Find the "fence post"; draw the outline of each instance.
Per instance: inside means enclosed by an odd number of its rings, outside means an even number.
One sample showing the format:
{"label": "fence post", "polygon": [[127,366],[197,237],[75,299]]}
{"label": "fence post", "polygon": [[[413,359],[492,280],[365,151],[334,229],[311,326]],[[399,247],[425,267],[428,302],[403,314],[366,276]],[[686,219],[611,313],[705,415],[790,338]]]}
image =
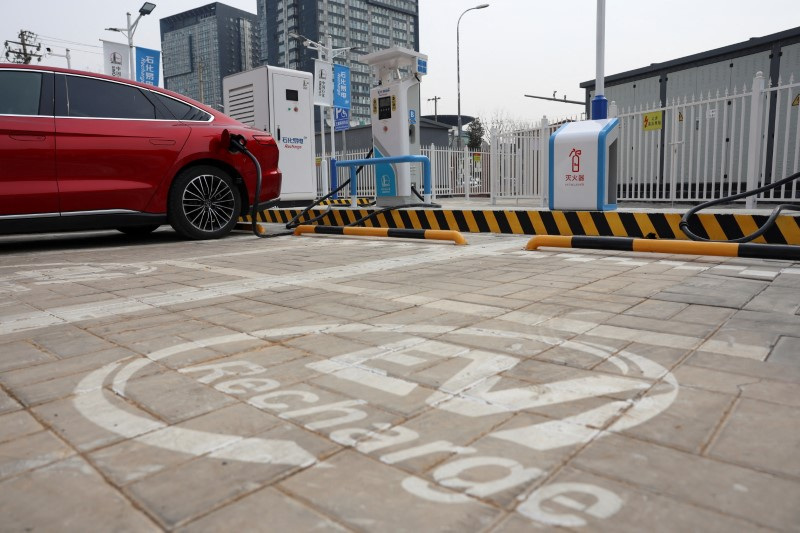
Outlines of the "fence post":
{"label": "fence post", "polygon": [[[764,110],[764,103],[763,94],[765,87],[765,82],[762,71],[758,71],[752,85],[748,148],[747,171],[746,186],[747,190],[752,190],[758,187],[760,170],[759,165],[762,145],[762,125]],[[756,196],[751,196],[746,199],[746,209],[755,209],[757,200]]]}
{"label": "fence post", "polygon": [[550,130],[548,118],[544,114],[540,123],[538,144],[540,167],[537,174],[538,188],[541,198],[541,207],[549,207],[549,130]]}
{"label": "fence post", "polygon": [[499,185],[499,165],[498,132],[497,128],[490,128],[490,150],[489,154],[490,160],[490,197],[492,206],[496,204],[496,191]]}
{"label": "fence post", "polygon": [[435,144],[431,142],[430,149],[430,159],[432,162],[432,166],[431,170],[432,172],[431,179],[432,183],[431,190],[431,195],[432,201],[435,201],[437,197],[437,178],[438,174],[437,169],[439,166],[439,159],[437,156]]}
{"label": "fence post", "polygon": [[609,106],[608,118],[616,118],[618,115],[618,107],[615,101],[612,101]]}
{"label": "fence post", "polygon": [[465,195],[465,199],[469,200],[470,197],[471,168],[470,171],[470,176],[467,176],[467,170],[469,163],[469,150],[467,146],[463,147],[462,170],[463,184]]}

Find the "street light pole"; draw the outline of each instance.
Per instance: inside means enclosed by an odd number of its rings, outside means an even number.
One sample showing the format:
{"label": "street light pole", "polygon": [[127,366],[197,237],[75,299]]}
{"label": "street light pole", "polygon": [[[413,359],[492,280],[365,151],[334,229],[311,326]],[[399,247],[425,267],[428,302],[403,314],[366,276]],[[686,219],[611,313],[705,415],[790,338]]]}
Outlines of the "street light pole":
{"label": "street light pole", "polygon": [[142,16],[149,15],[155,9],[156,5],[151,2],[144,2],[139,11],[139,15],[132,24],[131,21],[131,13],[127,11],[127,29],[115,28],[106,28],[107,31],[115,31],[123,34],[128,39],[129,53],[129,75],[130,79],[135,80],[134,55],[133,36],[135,31]]}
{"label": "street light pole", "polygon": [[[460,153],[462,146],[462,125],[461,104],[460,81],[460,22],[462,17],[468,12],[472,10],[483,9],[490,6],[487,4],[482,4],[465,10],[459,17],[457,23],[457,109],[458,114],[457,119],[457,147]],[[466,198],[469,198],[469,185],[463,175],[463,165],[462,168],[462,179],[464,182],[464,187]]]}
{"label": "street light pole", "polygon": [[462,119],[461,113],[460,78],[460,22],[462,17],[469,11],[489,7],[489,4],[482,4],[465,10],[459,17],[457,23],[457,100],[458,114],[457,123],[458,127],[457,136],[458,136],[457,143],[457,147],[461,150]]}

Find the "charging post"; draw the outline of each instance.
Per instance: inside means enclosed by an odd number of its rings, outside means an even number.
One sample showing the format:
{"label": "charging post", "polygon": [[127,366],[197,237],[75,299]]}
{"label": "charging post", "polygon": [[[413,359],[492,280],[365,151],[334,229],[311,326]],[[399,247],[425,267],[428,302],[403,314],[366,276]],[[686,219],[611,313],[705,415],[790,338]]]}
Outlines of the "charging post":
{"label": "charging post", "polygon": [[417,156],[421,155],[419,118],[420,102],[420,77],[427,73],[427,55],[401,47],[396,46],[361,56],[360,61],[372,67],[378,83],[370,92],[373,153],[376,160],[376,204],[382,207],[401,206],[417,202],[411,191],[412,185],[421,186],[418,168],[396,159],[381,161],[382,158],[395,158],[403,156]]}

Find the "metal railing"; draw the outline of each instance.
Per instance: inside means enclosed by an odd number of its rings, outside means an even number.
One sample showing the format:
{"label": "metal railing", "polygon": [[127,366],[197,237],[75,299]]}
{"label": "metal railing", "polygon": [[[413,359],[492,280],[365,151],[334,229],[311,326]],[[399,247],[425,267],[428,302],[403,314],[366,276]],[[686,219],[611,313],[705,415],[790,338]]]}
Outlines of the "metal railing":
{"label": "metal railing", "polygon": [[[619,202],[701,202],[735,194],[774,182],[800,170],[800,82],[779,80],[773,87],[759,71],[750,86],[724,91],[631,108],[619,109],[612,103],[610,113],[620,119],[617,198]],[[457,151],[446,147],[424,147],[421,152],[431,160],[433,193],[434,197],[475,196],[491,197],[492,204],[505,199],[529,201],[547,206],[548,142],[550,135],[564,123],[581,118],[577,116],[550,122],[545,116],[537,128],[523,131],[505,132],[490,131],[490,152]],[[753,208],[757,203],[796,200],[800,195],[800,186],[795,182],[741,201]],[[375,197],[374,167],[366,167],[358,177],[357,190],[359,196]],[[365,158],[367,153],[363,150],[335,154],[340,161]],[[645,120],[655,117],[660,119],[660,128],[645,127]],[[320,196],[324,190],[322,165],[317,167]]]}

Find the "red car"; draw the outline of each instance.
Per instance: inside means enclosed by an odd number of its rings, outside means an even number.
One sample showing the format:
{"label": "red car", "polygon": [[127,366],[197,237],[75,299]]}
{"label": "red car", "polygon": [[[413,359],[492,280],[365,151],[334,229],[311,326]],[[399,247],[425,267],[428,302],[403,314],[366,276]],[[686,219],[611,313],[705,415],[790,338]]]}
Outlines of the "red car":
{"label": "red car", "polygon": [[270,134],[244,125],[211,108],[173,92],[135,82],[99,74],[56,68],[0,63],[0,233],[18,233],[115,228],[129,234],[145,234],[168,222],[181,235],[192,240],[224,237],[255,200],[257,175],[254,163],[246,155],[223,145],[229,137],[244,136],[247,149],[259,160],[263,175],[260,203],[279,197],[281,183],[277,145]]}

